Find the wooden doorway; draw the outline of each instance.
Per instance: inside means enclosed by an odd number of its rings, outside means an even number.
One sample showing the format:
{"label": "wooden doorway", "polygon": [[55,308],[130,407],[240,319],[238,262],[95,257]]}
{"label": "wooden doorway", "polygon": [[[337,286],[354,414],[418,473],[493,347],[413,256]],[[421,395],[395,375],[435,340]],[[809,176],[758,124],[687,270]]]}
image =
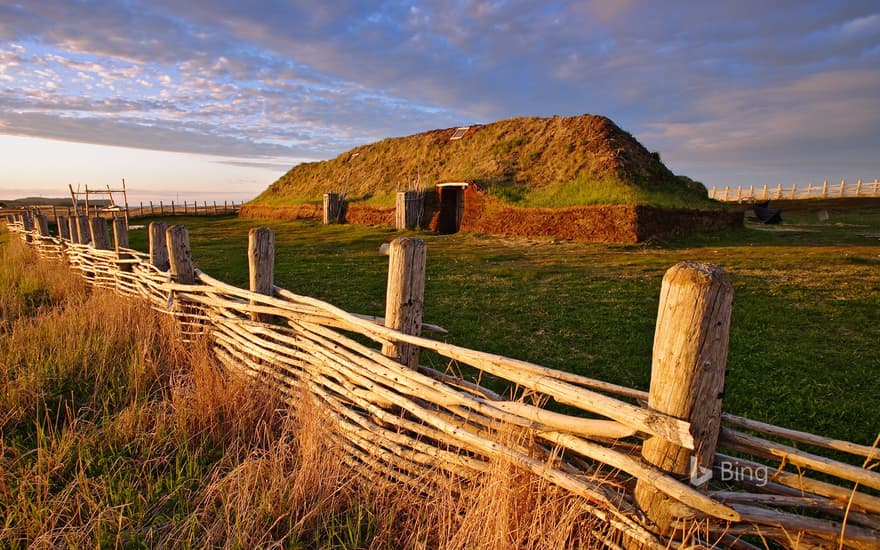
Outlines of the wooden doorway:
{"label": "wooden doorway", "polygon": [[441,183],[436,186],[439,194],[440,207],[438,216],[437,231],[442,234],[450,234],[459,232],[464,211],[465,193],[468,183],[462,182],[452,182],[450,183]]}

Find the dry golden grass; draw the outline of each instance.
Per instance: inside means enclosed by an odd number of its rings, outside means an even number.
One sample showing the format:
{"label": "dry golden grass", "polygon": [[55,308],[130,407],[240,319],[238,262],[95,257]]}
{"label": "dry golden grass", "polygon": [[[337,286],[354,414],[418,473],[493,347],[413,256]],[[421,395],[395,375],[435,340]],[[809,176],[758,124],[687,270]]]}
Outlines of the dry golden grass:
{"label": "dry golden grass", "polygon": [[206,342],[186,346],[177,337],[174,322],[141,303],[123,300],[107,292],[86,289],[65,266],[39,261],[19,243],[2,246],[0,268],[3,321],[0,344],[0,547],[349,548],[599,548],[605,527],[585,510],[583,501],[501,461],[475,485],[465,486],[435,471],[425,472],[426,484],[416,487],[401,485],[345,465],[332,422],[306,393],[291,408],[255,384],[220,371]]}

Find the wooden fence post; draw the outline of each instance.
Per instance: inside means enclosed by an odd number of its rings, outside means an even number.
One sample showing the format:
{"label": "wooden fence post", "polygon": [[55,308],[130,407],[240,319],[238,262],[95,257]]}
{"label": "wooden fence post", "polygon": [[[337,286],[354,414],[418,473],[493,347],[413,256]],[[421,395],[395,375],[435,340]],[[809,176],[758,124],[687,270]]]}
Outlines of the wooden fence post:
{"label": "wooden fence post", "polygon": [[78,228],[78,218],[75,214],[67,218],[68,219],[70,239],[73,244],[79,244],[80,242]]}
{"label": "wooden fence post", "polygon": [[89,217],[86,215],[78,215],[77,218],[77,232],[80,244],[89,244],[91,241],[91,232],[89,224]]}
{"label": "wooden fence post", "polygon": [[164,204],[162,200],[160,200],[160,215],[163,216],[164,216]]}
{"label": "wooden fence post", "polygon": [[154,221],[149,224],[149,259],[150,263],[162,271],[166,271],[170,268],[170,264],[168,254],[168,249],[166,243],[166,231],[168,227],[166,223],[161,221]]}
{"label": "wooden fence post", "polygon": [[[22,221],[23,227],[26,232],[30,232],[34,230],[34,221],[30,213],[24,212],[22,215]],[[24,236],[25,242],[32,242],[33,239],[31,235],[27,234]]]}
{"label": "wooden fence post", "polygon": [[862,181],[860,178],[857,182],[856,191],[856,197],[860,196],[861,192],[862,185]]}
{"label": "wooden fence post", "polygon": [[171,215],[174,216],[176,215],[175,203],[172,199],[171,204]]}
{"label": "wooden fence post", "polygon": [[[251,228],[248,235],[249,291],[271,296],[273,295],[274,275],[275,241],[275,232],[268,227]],[[263,313],[252,312],[250,316],[253,321],[268,323],[272,321],[272,315]]]}
{"label": "wooden fence post", "polygon": [[166,231],[166,237],[168,254],[172,278],[175,282],[183,284],[195,284],[195,276],[190,247],[188,231],[184,225],[172,225]]}
{"label": "wooden fence post", "polygon": [[840,185],[839,192],[839,197],[844,197],[845,193],[845,180],[842,180]]}
{"label": "wooden fence post", "polygon": [[106,220],[100,217],[92,217],[89,221],[92,242],[94,247],[98,249],[108,250],[112,249],[108,226]]}
{"label": "wooden fence post", "polygon": [[56,219],[56,223],[58,230],[58,236],[65,240],[71,240],[69,221],[67,216],[62,215],[58,215]]}
{"label": "wooden fence post", "polygon": [[827,179],[823,181],[822,196],[822,198],[827,198],[828,186],[828,184]]}
{"label": "wooden fence post", "polygon": [[216,215],[217,215],[218,211],[217,210],[217,203],[215,199],[213,202],[213,214]]}
{"label": "wooden fence post", "polygon": [[47,216],[40,213],[35,215],[35,226],[41,236],[48,237],[50,235]]}
{"label": "wooden fence post", "polygon": [[[685,262],[678,264],[667,271],[663,279],[654,341],[651,379],[648,406],[652,409],[690,422],[696,450],[690,451],[658,437],[653,437],[643,442],[642,459],[662,470],[690,481],[693,486],[704,486],[710,479],[720,425],[728,346],[733,289],[728,275],[717,266]],[[671,535],[678,513],[688,511],[646,481],[636,483],[635,501],[662,534]]]}
{"label": "wooden fence post", "polygon": [[[421,335],[424,301],[425,273],[426,265],[426,243],[421,239],[400,237],[391,242],[389,252],[389,270],[387,286],[385,320],[385,326],[412,335]],[[383,345],[382,353],[397,360],[397,361],[414,369],[418,367],[419,347],[410,344],[399,343]]]}
{"label": "wooden fence post", "polygon": [[114,242],[116,251],[118,252],[120,248],[128,248],[129,246],[127,225],[126,227],[125,219],[121,217],[113,218]]}

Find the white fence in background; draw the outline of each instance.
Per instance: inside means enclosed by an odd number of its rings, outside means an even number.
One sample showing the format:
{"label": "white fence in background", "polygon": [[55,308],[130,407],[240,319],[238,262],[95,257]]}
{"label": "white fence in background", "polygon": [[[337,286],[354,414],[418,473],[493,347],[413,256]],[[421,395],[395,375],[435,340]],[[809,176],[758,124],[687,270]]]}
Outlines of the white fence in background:
{"label": "white fence in background", "polygon": [[753,184],[748,187],[738,186],[734,188],[727,186],[723,188],[713,186],[708,192],[710,198],[721,201],[730,202],[777,200],[824,199],[859,197],[880,197],[880,180],[876,179],[872,182],[864,182],[860,180],[851,184],[844,181],[829,184],[827,180],[820,184],[793,184],[789,186],[778,185],[770,188],[767,184],[757,189]]}

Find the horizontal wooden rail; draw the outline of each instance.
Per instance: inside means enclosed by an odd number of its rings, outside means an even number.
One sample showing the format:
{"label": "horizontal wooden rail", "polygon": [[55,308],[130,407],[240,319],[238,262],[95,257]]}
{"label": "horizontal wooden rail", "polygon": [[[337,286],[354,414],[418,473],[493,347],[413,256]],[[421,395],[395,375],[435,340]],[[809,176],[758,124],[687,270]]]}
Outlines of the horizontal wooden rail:
{"label": "horizontal wooden rail", "polygon": [[749,202],[822,199],[845,198],[880,198],[880,179],[876,179],[872,182],[859,180],[851,182],[842,181],[838,183],[825,181],[821,184],[798,184],[769,186],[765,185],[758,187],[751,185],[747,187],[739,185],[734,188],[730,186],[722,187],[713,186],[708,192],[709,198],[726,202]]}

